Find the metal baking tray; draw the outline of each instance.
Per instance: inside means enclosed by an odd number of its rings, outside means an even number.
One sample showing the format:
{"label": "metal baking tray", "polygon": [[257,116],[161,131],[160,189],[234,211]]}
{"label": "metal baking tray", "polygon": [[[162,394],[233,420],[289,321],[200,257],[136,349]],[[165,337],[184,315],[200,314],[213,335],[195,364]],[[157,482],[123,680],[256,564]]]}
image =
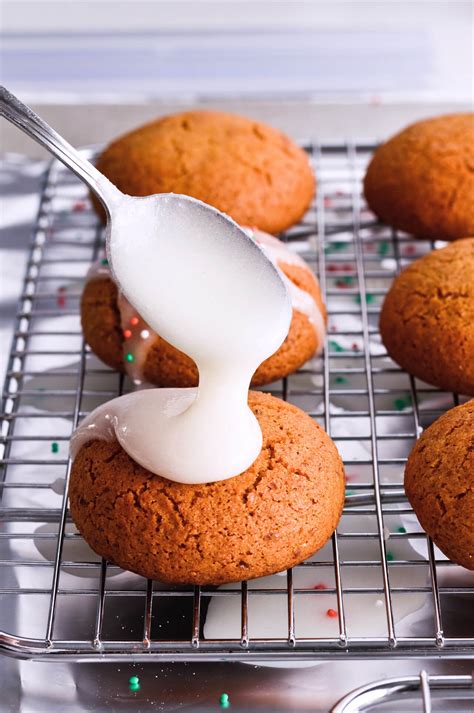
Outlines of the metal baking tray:
{"label": "metal baking tray", "polygon": [[1,441],[3,464],[0,485],[0,651],[15,657],[41,660],[98,661],[243,661],[301,665],[317,660],[339,661],[350,658],[469,657],[474,653],[474,582],[471,574],[447,560],[421,529],[402,492],[404,463],[420,431],[448,409],[465,400],[458,395],[442,392],[405,374],[387,357],[378,332],[378,316],[383,297],[394,277],[405,264],[440,245],[413,239],[378,223],[364,203],[360,182],[375,144],[333,142],[303,144],[318,176],[317,198],[302,222],[280,237],[309,262],[318,276],[328,310],[329,323],[324,355],[266,390],[301,407],[327,429],[343,456],[348,480],[347,507],[333,540],[314,557],[282,575],[221,587],[174,587],[146,580],[100,559],[87,547],[69,518],[67,493],[70,468],[68,441],[73,428],[97,405],[132,388],[128,380],[104,366],[85,345],[80,327],[79,302],[83,279],[91,263],[103,254],[103,234],[83,185],[59,163],[53,162],[46,173],[19,307],[3,397]]}

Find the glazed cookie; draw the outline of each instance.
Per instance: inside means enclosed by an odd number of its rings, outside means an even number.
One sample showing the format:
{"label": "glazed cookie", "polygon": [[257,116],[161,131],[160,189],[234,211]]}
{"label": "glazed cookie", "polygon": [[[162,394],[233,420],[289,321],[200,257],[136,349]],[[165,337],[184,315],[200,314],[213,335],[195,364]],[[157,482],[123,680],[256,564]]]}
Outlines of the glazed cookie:
{"label": "glazed cookie", "polygon": [[394,281],[384,301],[380,319],[380,333],[388,354],[404,369],[418,378],[442,389],[464,394],[474,395],[474,238],[466,238],[439,250],[432,251],[406,268]]}
{"label": "glazed cookie", "polygon": [[385,223],[421,238],[452,240],[474,233],[474,113],[466,113],[441,116],[415,123],[393,137],[377,149],[367,170],[364,183],[364,189],[367,202],[372,211]]}
{"label": "glazed cookie", "polygon": [[81,446],[74,460],[69,491],[71,515],[82,535],[95,552],[123,568],[150,578],[172,583],[201,584],[217,584],[268,575],[292,566],[304,560],[324,545],[336,527],[342,512],[345,486],[342,461],[332,440],[311,418],[294,406],[267,394],[250,392],[249,403],[261,426],[263,437],[262,449],[256,461],[242,474],[222,481],[197,485],[181,484],[151,473],[131,459],[116,441],[92,440]]}
{"label": "glazed cookie", "polygon": [[422,526],[442,552],[454,562],[474,571],[474,399],[448,411],[426,430],[415,445],[409,457],[405,472],[405,488],[407,496]]}
{"label": "glazed cookie", "polygon": [[[190,358],[153,332],[118,291],[107,265],[99,263],[91,271],[83,292],[81,305],[82,325],[86,341],[97,356],[114,369],[127,372],[135,382],[147,381],[159,386],[176,387],[196,386],[198,382],[197,368]],[[270,259],[282,269],[293,305],[293,316],[288,336],[278,351],[262,363],[256,372],[252,381],[252,385],[260,385],[274,381],[295,371],[324,346],[326,314],[317,280],[306,262],[277,239],[260,231],[251,231]]]}
{"label": "glazed cookie", "polygon": [[298,222],[309,206],[315,189],[315,180],[306,153],[282,133],[266,125],[240,116],[214,111],[188,111],[159,119],[135,130],[111,143],[98,158],[97,167],[124,193],[137,196],[171,192],[189,195],[201,200],[228,214],[241,225],[251,225],[273,233],[279,232]]}

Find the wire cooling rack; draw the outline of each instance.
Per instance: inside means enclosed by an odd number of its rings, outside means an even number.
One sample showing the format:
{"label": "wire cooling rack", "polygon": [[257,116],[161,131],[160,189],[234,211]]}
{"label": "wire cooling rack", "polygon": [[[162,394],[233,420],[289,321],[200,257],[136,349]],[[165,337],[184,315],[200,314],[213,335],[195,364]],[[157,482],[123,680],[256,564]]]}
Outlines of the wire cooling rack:
{"label": "wire cooling rack", "polygon": [[103,254],[103,235],[84,188],[62,165],[54,161],[46,174],[17,318],[4,393],[1,436],[3,452],[0,518],[0,645],[5,653],[23,658],[86,660],[267,660],[332,659],[352,657],[467,656],[474,653],[474,579],[445,558],[424,534],[405,499],[400,499],[405,459],[421,430],[459,401],[459,396],[439,391],[408,376],[387,357],[376,328],[383,296],[400,268],[438,245],[397,233],[378,223],[362,201],[361,179],[374,145],[335,143],[305,146],[318,176],[318,196],[303,221],[281,237],[310,263],[320,280],[330,320],[324,355],[268,390],[302,408],[327,429],[344,457],[347,479],[347,507],[332,541],[311,559],[282,575],[221,587],[173,587],[144,579],[101,560],[86,545],[69,518],[67,492],[69,475],[68,442],[72,430],[90,410],[130,388],[128,381],[103,365],[84,344],[80,328],[79,302],[83,279],[91,263]]}
{"label": "wire cooling rack", "polygon": [[[463,700],[468,704],[472,702],[473,690],[473,677],[469,675],[428,675],[426,671],[422,671],[418,676],[411,676],[386,679],[369,684],[349,693],[332,709],[330,713],[360,713],[365,710],[374,710],[373,705],[396,704],[403,706],[397,710],[414,710],[413,706],[424,713],[430,713],[434,710],[454,710],[453,706]],[[405,707],[408,702],[409,707]]]}

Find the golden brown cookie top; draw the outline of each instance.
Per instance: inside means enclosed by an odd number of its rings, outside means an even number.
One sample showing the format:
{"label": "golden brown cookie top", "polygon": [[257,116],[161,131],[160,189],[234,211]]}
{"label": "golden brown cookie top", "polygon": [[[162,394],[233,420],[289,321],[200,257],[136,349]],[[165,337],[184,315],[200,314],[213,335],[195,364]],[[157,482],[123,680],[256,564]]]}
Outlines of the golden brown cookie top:
{"label": "golden brown cookie top", "polygon": [[474,399],[448,411],[424,431],[419,440],[415,445],[407,463],[405,474],[405,488],[409,499],[422,525],[442,551],[454,561],[470,569],[474,569]]}
{"label": "golden brown cookie top", "polygon": [[219,583],[266,575],[287,568],[306,558],[325,543],[332,533],[340,517],[344,501],[344,485],[343,466],[335,445],[319,425],[301,410],[268,394],[249,392],[249,404],[262,427],[263,445],[259,457],[244,473],[224,481],[195,485],[177,483],[152,474],[132,460],[117,442],[92,441],[81,448],[73,464],[70,489],[71,513],[78,528],[95,551],[125,568],[163,581],[193,583]]}
{"label": "golden brown cookie top", "polygon": [[437,117],[417,122],[394,136],[377,149],[367,170],[364,185],[365,195],[369,206],[381,220],[394,227],[422,238],[452,240],[474,233],[474,113],[460,113]]}
{"label": "golden brown cookie top", "polygon": [[465,238],[441,249],[433,251],[415,261],[395,279],[384,301],[380,319],[380,330],[383,342],[392,358],[406,370],[423,380],[445,389],[474,395],[474,238]]}
{"label": "golden brown cookie top", "polygon": [[241,116],[221,112],[200,110],[184,112],[164,117],[139,128],[112,142],[99,157],[97,166],[122,192],[139,196],[163,192],[183,193],[204,201],[227,213],[242,225],[251,225],[273,233],[283,230],[299,220],[309,205],[315,188],[315,180],[305,152],[286,136],[274,128]]}

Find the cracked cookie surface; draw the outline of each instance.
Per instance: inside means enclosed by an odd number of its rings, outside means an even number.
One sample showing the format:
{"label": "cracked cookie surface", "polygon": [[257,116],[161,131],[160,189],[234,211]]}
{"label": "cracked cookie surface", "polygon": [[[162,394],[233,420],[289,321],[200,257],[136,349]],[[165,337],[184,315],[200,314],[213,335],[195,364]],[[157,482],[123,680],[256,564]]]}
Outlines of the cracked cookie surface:
{"label": "cracked cookie surface", "polygon": [[429,427],[424,432],[414,447],[409,457],[405,472],[405,489],[409,500],[422,526],[441,550],[453,561],[469,569],[474,571],[474,399],[448,411]]}
{"label": "cracked cookie surface", "polygon": [[380,334],[388,353],[402,368],[422,380],[446,390],[462,394],[474,395],[474,238],[465,238],[439,250],[434,251],[415,261],[395,279],[385,299],[380,316]]}
{"label": "cracked cookie surface", "polygon": [[380,146],[376,151],[368,167],[364,182],[365,197],[370,208],[382,221],[398,229],[426,239],[454,240],[474,233],[474,113],[458,113],[420,121],[408,127]]}
{"label": "cracked cookie surface", "polygon": [[315,179],[305,152],[286,136],[270,126],[236,115],[213,111],[189,111],[164,117],[137,129],[111,143],[98,158],[97,167],[124,193],[136,196],[167,192],[186,194],[201,200],[225,212],[240,224],[258,228],[275,234],[298,222],[309,206],[315,189]]}
{"label": "cracked cookie surface", "polygon": [[301,562],[323,546],[333,533],[342,512],[345,486],[342,461],[332,440],[312,419],[296,407],[268,394],[249,392],[249,404],[259,421],[263,435],[262,451],[254,464],[242,474],[220,482],[196,485],[180,484],[152,474],[131,459],[117,442],[91,441],[81,448],[73,464],[69,492],[71,513],[77,527],[94,551],[123,568],[150,578],[172,583],[201,584],[218,584],[263,576],[277,572]]}

